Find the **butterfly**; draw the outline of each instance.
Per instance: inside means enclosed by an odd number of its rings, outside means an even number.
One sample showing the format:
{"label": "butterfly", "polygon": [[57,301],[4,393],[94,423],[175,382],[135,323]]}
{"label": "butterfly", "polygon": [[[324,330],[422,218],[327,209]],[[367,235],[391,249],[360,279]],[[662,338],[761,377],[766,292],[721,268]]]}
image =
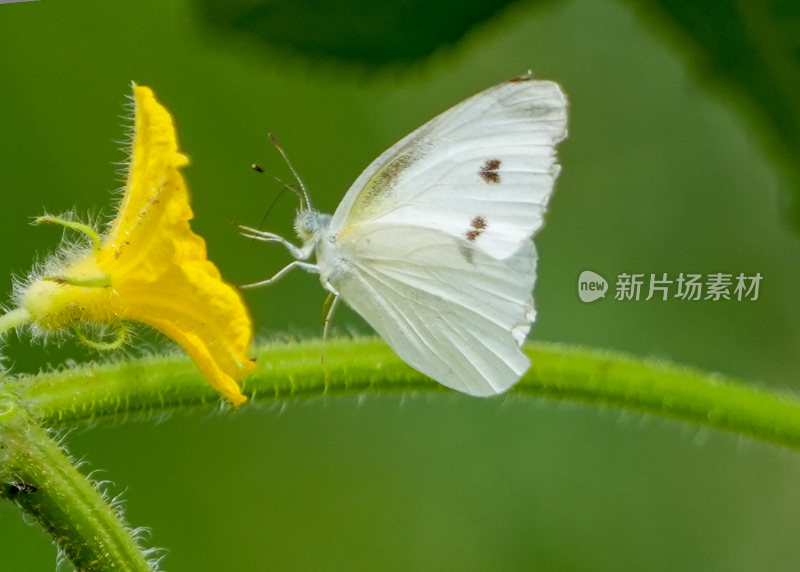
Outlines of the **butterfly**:
{"label": "butterfly", "polygon": [[[268,285],[297,267],[315,273],[332,296],[326,325],[339,298],[361,315],[403,360],[422,373],[448,387],[477,397],[502,393],[516,383],[531,364],[521,349],[535,316],[532,292],[536,276],[537,253],[532,238],[540,228],[559,170],[554,147],[566,137],[567,102],[559,86],[555,82],[534,80],[529,74],[489,88],[452,107],[406,136],[373,161],[351,186],[332,216],[313,210],[301,181],[300,206],[293,225],[303,245],[296,246],[279,235],[242,226],[244,235],[261,241],[282,243],[296,259],[270,278],[247,286]],[[315,254],[316,263],[307,262]]]}

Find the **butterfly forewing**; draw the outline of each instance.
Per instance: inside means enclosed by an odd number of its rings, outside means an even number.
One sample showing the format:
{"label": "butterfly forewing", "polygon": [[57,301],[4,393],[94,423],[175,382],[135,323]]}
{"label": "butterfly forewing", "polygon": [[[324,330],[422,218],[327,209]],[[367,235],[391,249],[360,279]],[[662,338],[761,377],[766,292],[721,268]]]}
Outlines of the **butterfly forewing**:
{"label": "butterfly forewing", "polygon": [[369,221],[385,225],[406,224],[410,221],[423,228],[435,228],[458,239],[466,240],[496,258],[510,257],[540,226],[559,168],[556,162],[554,147],[566,134],[566,101],[557,84],[523,78],[493,87],[470,98],[433,119],[390,148],[368,167],[351,187],[333,217],[330,230],[337,233]]}

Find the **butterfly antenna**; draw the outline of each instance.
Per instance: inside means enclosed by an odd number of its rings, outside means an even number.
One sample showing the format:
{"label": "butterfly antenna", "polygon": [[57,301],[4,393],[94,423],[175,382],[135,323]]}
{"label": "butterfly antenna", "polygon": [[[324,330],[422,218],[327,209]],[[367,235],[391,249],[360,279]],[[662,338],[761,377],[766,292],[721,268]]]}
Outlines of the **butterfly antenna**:
{"label": "butterfly antenna", "polygon": [[266,173],[260,165],[254,163],[250,166],[252,170],[258,173],[267,174],[274,180],[284,187],[273,200],[263,216],[257,227],[260,230],[270,213],[287,189],[288,190],[292,191],[302,199],[302,196],[296,188],[284,182],[283,180],[276,176]]}
{"label": "butterfly antenna", "polygon": [[302,192],[301,201],[301,209],[306,210],[311,208],[309,197],[307,190],[290,160],[288,156],[278,142],[276,137],[273,133],[269,133],[268,135],[271,141],[283,158],[299,185]]}

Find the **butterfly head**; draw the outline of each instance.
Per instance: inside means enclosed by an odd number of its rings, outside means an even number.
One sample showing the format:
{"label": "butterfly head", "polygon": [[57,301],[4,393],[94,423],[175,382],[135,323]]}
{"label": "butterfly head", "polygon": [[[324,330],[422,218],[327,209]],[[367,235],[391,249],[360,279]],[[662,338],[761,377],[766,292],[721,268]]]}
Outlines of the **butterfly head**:
{"label": "butterfly head", "polygon": [[302,209],[297,212],[294,223],[294,227],[295,231],[304,244],[315,242],[322,231],[327,228],[330,222],[331,216],[312,209]]}

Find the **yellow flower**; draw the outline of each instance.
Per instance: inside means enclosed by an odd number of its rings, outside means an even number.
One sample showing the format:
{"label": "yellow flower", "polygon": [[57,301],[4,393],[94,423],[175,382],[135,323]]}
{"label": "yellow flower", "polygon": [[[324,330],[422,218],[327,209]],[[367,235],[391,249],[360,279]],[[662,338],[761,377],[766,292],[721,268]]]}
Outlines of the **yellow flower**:
{"label": "yellow flower", "polygon": [[127,182],[118,213],[102,238],[85,225],[43,216],[38,221],[60,223],[89,234],[94,247],[74,257],[59,268],[49,268],[47,275],[31,282],[19,296],[20,306],[27,320],[40,331],[49,332],[74,329],[81,324],[96,324],[120,327],[123,321],[131,320],[149,325],[171,338],[183,347],[212,386],[237,405],[247,401],[236,381],[255,365],[248,358],[252,334],[252,324],[242,298],[232,286],[223,281],[216,266],[208,260],[204,240],[190,230],[189,221],[193,216],[185,183],[179,170],[189,163],[187,157],[179,152],[171,116],[147,87],[134,86],[135,128]]}

